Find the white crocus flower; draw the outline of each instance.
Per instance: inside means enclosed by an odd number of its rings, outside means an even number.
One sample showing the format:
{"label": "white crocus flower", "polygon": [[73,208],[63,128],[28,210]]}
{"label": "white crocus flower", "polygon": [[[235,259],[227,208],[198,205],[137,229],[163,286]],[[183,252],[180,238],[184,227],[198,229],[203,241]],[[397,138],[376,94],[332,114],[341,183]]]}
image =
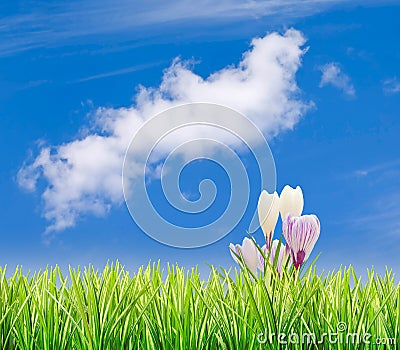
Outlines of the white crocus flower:
{"label": "white crocus flower", "polygon": [[258,250],[254,242],[246,236],[243,240],[241,247],[239,244],[233,245],[235,244],[230,243],[230,248],[231,254],[236,263],[241,264],[241,263],[238,257],[242,256],[245,263],[248,268],[255,274],[257,273],[257,268],[259,261]]}
{"label": "white crocus flower", "polygon": [[287,185],[283,189],[280,196],[279,204],[281,216],[283,222],[289,214],[296,217],[301,215],[303,210],[304,202],[302,190],[299,185],[295,189]]}
{"label": "white crocus flower", "polygon": [[272,195],[263,189],[259,198],[258,205],[258,213],[259,221],[265,237],[266,241],[266,245],[268,249],[271,247],[272,238],[278,218],[279,214],[279,197],[276,191]]}

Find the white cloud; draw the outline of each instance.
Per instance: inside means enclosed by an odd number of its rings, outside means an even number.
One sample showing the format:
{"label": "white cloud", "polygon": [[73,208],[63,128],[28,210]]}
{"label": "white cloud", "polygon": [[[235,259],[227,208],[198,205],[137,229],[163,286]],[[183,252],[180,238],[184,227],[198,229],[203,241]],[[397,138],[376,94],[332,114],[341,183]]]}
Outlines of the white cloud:
{"label": "white cloud", "polygon": [[400,81],[395,77],[393,78],[387,79],[383,81],[383,89],[385,93],[390,94],[395,94],[400,92]]}
{"label": "white cloud", "polygon": [[323,87],[327,85],[331,85],[342,91],[349,96],[355,96],[355,90],[353,85],[349,77],[344,73],[342,71],[339,64],[335,62],[331,62],[324,65],[320,67],[322,74],[319,86]]}
{"label": "white cloud", "polygon": [[[84,135],[68,143],[54,146],[42,146],[38,156],[31,162],[24,165],[18,173],[19,185],[31,191],[37,189],[39,179],[46,184],[42,194],[44,204],[43,215],[49,222],[48,232],[62,230],[75,225],[77,220],[83,215],[104,215],[112,206],[122,203],[123,197],[121,181],[121,174],[124,154],[133,135],[151,117],[167,108],[187,102],[210,102],[226,105],[247,115],[268,137],[272,137],[283,131],[292,129],[310,105],[298,98],[299,91],[295,79],[295,75],[301,63],[301,58],[304,53],[302,46],[305,41],[301,33],[292,29],[281,35],[273,33],[261,38],[252,39],[252,48],[244,53],[242,61],[236,66],[228,66],[204,79],[193,72],[188,64],[177,60],[165,71],[160,86],[156,88],[141,88],[135,99],[134,105],[127,108],[98,108],[94,116],[95,126],[91,128],[82,128]],[[153,160],[156,166],[162,155]],[[191,129],[189,137],[196,136]]]}

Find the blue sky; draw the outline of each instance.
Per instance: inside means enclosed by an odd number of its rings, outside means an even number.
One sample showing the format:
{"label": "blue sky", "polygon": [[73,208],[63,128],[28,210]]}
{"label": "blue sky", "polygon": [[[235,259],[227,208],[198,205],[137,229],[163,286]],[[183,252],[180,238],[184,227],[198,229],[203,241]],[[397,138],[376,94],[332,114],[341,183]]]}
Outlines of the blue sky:
{"label": "blue sky", "polygon": [[[106,109],[119,118],[124,108],[137,106],[135,98],[140,86],[157,89],[162,81],[164,72],[177,57],[193,62],[184,68],[205,79],[211,74],[240,63],[244,52],[249,51],[252,39],[276,32],[282,37],[290,27],[307,40],[301,46],[301,65],[295,68],[290,81],[283,74],[276,82],[298,85],[295,96],[290,95],[287,105],[298,100],[302,107],[290,107],[297,113],[288,127],[281,123],[276,131],[267,123],[265,128],[271,150],[275,159],[278,191],[286,184],[302,186],[305,198],[305,213],[316,213],[321,220],[322,231],[314,252],[322,252],[317,266],[326,270],[353,263],[360,272],[373,265],[382,272],[386,264],[398,272],[400,268],[397,253],[400,247],[400,152],[400,65],[399,21],[400,4],[395,2],[377,2],[305,1],[301,4],[257,1],[245,3],[230,0],[215,8],[209,2],[200,1],[195,12],[185,1],[152,2],[147,5],[117,1],[110,5],[105,2],[75,1],[69,2],[7,1],[0,4],[0,134],[0,230],[2,237],[0,248],[0,265],[16,266],[21,263],[27,270],[58,264],[62,266],[92,263],[101,268],[108,260],[118,259],[131,269],[146,263],[151,259],[191,266],[198,264],[206,270],[206,262],[227,267],[233,265],[228,248],[230,242],[239,243],[245,234],[248,217],[232,232],[220,241],[206,247],[187,250],[168,247],[149,238],[136,226],[124,204],[113,198],[119,189],[105,195],[102,187],[97,195],[106,202],[104,208],[93,210],[95,202],[84,198],[71,209],[76,214],[71,225],[49,235],[44,234],[50,225],[48,201],[42,195],[51,183],[40,173],[34,192],[22,188],[17,175],[20,170],[32,163],[44,147],[68,144],[95,132],[93,125]],[[224,188],[226,179],[216,165],[196,163],[181,184],[183,190],[196,197],[198,181],[209,175]],[[86,179],[107,176],[107,168],[98,173],[95,165]],[[226,204],[224,196],[217,203],[208,220]],[[254,208],[258,194],[252,193],[249,206]],[[249,102],[241,112],[258,109]],[[274,97],[270,103],[280,107],[281,101]],[[288,39],[284,42],[293,49],[296,45]],[[259,231],[256,236],[261,243],[263,237]],[[254,120],[264,122],[257,114]]]}

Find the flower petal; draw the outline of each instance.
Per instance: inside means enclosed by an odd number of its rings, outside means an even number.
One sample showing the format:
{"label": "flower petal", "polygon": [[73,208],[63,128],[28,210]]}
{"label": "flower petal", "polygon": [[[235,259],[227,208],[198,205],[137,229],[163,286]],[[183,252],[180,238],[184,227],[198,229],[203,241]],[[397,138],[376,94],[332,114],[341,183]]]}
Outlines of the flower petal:
{"label": "flower petal", "polygon": [[[235,245],[231,243],[229,246],[232,258],[236,261],[235,262],[241,265],[242,261],[239,257],[242,257],[247,267],[248,267],[255,275],[257,271],[257,267],[259,267],[259,252],[254,241],[246,237],[243,240],[242,245]],[[235,253],[238,255],[236,257]]]}
{"label": "flower petal", "polygon": [[[285,245],[286,244],[281,243],[280,246],[279,245],[279,239],[278,241],[277,239],[272,242],[270,258],[271,264],[274,264],[276,254],[278,253],[278,257],[276,261],[276,268],[279,275],[281,275],[283,267],[285,266],[287,261],[289,257],[289,252]],[[280,252],[277,252],[277,251],[279,246],[279,251]]]}
{"label": "flower petal", "polygon": [[290,249],[293,262],[296,268],[299,268],[309,257],[315,244],[319,237],[320,231],[320,223],[316,215],[306,215],[298,217],[289,214],[284,221],[282,226],[283,234]]}
{"label": "flower petal", "polygon": [[258,268],[262,271],[264,271],[264,266],[265,262],[264,255],[265,255],[266,258],[268,255],[268,250],[266,246],[267,245],[265,245],[261,247],[261,250],[264,254],[263,256],[259,250],[258,253],[258,258],[259,256],[258,263]]}
{"label": "flower petal", "polygon": [[238,263],[238,257],[234,254],[240,255],[238,250],[237,246],[231,243],[230,244],[229,246],[231,255],[235,262]]}
{"label": "flower petal", "polygon": [[250,239],[246,237],[245,237],[242,244],[241,251],[245,262],[248,268],[254,273],[256,273],[258,265],[259,256],[258,255],[259,252],[254,242]]}
{"label": "flower petal", "polygon": [[268,249],[270,247],[273,235],[277,222],[279,214],[279,197],[276,191],[272,194],[268,193],[267,191],[263,190],[260,195],[258,203],[258,215],[260,224],[265,236]]}
{"label": "flower petal", "polygon": [[303,194],[299,185],[295,189],[287,185],[283,189],[280,196],[279,204],[282,221],[284,221],[288,214],[290,214],[293,216],[300,216],[303,210],[304,204]]}

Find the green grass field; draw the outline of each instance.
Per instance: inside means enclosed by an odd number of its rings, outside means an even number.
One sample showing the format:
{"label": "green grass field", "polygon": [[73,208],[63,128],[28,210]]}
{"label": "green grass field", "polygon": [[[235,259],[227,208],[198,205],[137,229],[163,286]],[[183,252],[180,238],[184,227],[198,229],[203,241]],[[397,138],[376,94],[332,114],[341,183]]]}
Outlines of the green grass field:
{"label": "green grass field", "polygon": [[[120,264],[116,263],[99,272],[90,267],[83,271],[71,269],[68,276],[63,275],[58,267],[38,272],[32,275],[24,275],[19,268],[7,279],[5,269],[0,269],[0,349],[229,349],[353,349],[396,348],[395,339],[400,339],[400,286],[395,284],[392,273],[387,272],[385,276],[377,276],[370,272],[368,280],[362,282],[351,267],[323,276],[318,275],[312,265],[298,277],[293,269],[280,278],[270,268],[268,273],[255,279],[245,271],[227,271],[211,268],[208,279],[203,280],[195,269],[189,271],[176,267],[163,271],[156,265],[143,268],[131,275]],[[385,347],[376,343],[392,343]]]}

